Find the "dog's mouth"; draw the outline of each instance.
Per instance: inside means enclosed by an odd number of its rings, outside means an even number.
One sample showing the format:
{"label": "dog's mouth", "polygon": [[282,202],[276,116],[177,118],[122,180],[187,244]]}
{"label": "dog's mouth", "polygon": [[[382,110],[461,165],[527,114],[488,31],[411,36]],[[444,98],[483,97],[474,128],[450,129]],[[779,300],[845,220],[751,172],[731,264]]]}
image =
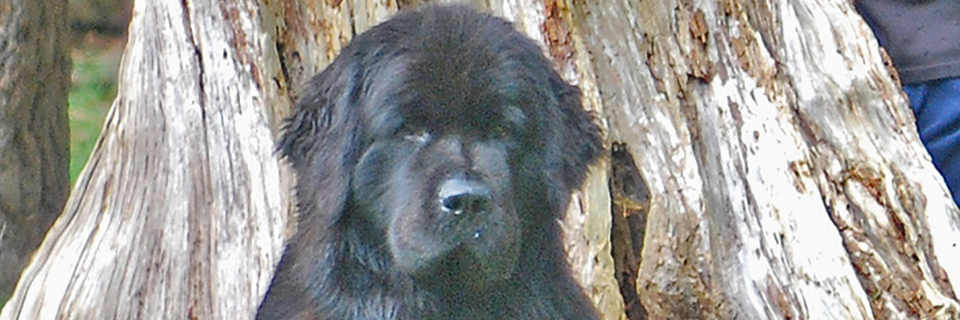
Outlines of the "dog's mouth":
{"label": "dog's mouth", "polygon": [[395,263],[403,272],[414,277],[416,281],[444,291],[447,286],[457,285],[466,290],[483,290],[490,285],[509,279],[514,275],[519,255],[522,234],[520,217],[508,201],[504,201],[500,188],[490,186],[489,182],[466,174],[445,174],[434,187],[429,188],[430,197],[424,200],[423,205],[397,211],[387,227],[390,252]]}
{"label": "dog's mouth", "polygon": [[521,235],[515,224],[488,223],[465,223],[449,228],[441,228],[444,232],[437,234],[422,234],[406,238],[402,246],[393,246],[392,255],[401,268],[421,282],[442,281],[456,283],[482,285],[506,280],[512,277],[517,267]]}
{"label": "dog's mouth", "polygon": [[470,248],[469,243],[464,243],[455,249],[448,255],[430,264],[414,275],[414,279],[422,286],[429,290],[440,294],[461,295],[469,295],[473,293],[481,294],[498,287],[512,278],[516,269],[517,259],[506,257],[515,255],[493,256],[479,256]]}
{"label": "dog's mouth", "polygon": [[[392,233],[391,250],[394,260],[401,269],[425,287],[437,292],[447,292],[451,290],[468,290],[472,292],[483,292],[513,277],[516,271],[519,258],[521,233],[516,216],[513,212],[494,209],[480,217],[452,217],[453,212],[438,212],[439,216],[450,215],[449,219],[432,220],[439,228],[412,233]],[[394,228],[403,227],[394,224]]]}

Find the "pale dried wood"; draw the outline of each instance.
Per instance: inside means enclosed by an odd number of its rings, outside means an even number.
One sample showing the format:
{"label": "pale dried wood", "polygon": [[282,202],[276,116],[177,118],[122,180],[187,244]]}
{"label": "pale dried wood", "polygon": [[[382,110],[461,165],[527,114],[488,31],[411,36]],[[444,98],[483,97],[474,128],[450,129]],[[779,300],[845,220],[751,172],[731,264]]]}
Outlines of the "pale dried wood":
{"label": "pale dried wood", "polygon": [[273,153],[273,126],[280,110],[289,109],[290,100],[279,96],[276,78],[283,78],[271,34],[260,31],[261,11],[258,1],[137,1],[121,69],[119,92],[93,154],[66,207],[22,277],[13,298],[5,305],[1,319],[33,319],[240,318],[252,316],[272,275],[271,268],[278,260],[289,209],[288,178]]}
{"label": "pale dried wood", "polygon": [[596,72],[611,139],[628,142],[653,192],[638,287],[651,318],[763,319],[802,318],[820,319],[957,318],[956,285],[946,278],[960,279],[960,228],[957,210],[919,141],[904,97],[886,70],[872,34],[846,0],[726,1],[714,2],[672,1],[588,1],[576,10]]}

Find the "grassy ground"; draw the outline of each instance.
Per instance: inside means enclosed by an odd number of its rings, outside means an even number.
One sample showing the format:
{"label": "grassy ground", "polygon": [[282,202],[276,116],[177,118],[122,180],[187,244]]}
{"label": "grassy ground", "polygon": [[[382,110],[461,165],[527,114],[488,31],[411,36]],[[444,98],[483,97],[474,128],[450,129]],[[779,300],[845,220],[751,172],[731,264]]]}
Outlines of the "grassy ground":
{"label": "grassy ground", "polygon": [[122,39],[104,38],[92,34],[85,37],[79,46],[70,53],[73,61],[72,84],[68,99],[70,123],[70,151],[71,155],[70,166],[71,185],[76,182],[77,177],[87,162],[98,137],[106,114],[117,92],[117,79],[118,67],[123,44]]}

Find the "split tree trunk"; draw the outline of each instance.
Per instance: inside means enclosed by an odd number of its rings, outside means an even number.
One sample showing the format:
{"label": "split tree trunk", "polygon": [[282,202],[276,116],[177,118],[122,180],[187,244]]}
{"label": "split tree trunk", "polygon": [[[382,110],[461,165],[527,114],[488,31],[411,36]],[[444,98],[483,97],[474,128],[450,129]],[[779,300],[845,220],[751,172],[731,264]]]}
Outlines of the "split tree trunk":
{"label": "split tree trunk", "polygon": [[[905,98],[886,68],[874,38],[848,2],[842,0],[602,1],[490,1],[477,4],[509,19],[543,45],[563,75],[582,87],[585,107],[598,112],[614,154],[594,168],[583,191],[575,194],[563,228],[575,274],[607,319],[784,319],[959,318],[956,292],[960,274],[960,216],[918,139]],[[202,1],[138,0],[121,71],[121,88],[93,157],[61,217],[49,233],[0,319],[73,318],[240,318],[252,316],[280,256],[282,241],[294,231],[289,190],[292,177],[271,151],[278,125],[304,81],[323,67],[353,35],[388,17],[399,5],[394,1]]]}
{"label": "split tree trunk", "polygon": [[904,96],[890,75],[871,32],[847,1],[809,0],[769,1],[644,1],[640,7],[624,1],[589,4],[574,9],[592,61],[611,141],[627,141],[652,194],[637,286],[642,304],[653,318],[786,319],[958,319],[956,292],[960,283],[960,216],[919,140]]}

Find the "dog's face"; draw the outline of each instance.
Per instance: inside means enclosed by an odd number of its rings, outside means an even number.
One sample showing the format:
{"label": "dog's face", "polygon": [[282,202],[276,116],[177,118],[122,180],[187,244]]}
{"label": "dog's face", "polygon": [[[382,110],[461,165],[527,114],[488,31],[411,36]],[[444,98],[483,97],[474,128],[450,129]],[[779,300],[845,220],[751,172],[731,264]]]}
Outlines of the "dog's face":
{"label": "dog's face", "polygon": [[424,281],[434,279],[482,286],[511,277],[517,264],[525,217],[530,209],[517,197],[528,197],[515,181],[537,179],[523,169],[540,150],[536,137],[536,126],[531,123],[541,116],[532,111],[541,104],[535,97],[550,101],[548,93],[516,87],[522,80],[512,76],[495,51],[462,43],[456,48],[411,48],[408,54],[385,62],[380,74],[372,73],[366,84],[370,93],[360,105],[361,115],[367,146],[361,153],[351,181],[352,199],[375,227],[384,234],[389,252],[399,269]]}
{"label": "dog's face", "polygon": [[[581,107],[579,91],[563,81],[543,55],[539,47],[502,20],[461,9],[437,7],[433,10],[401,14],[352,40],[333,64],[312,80],[298,104],[297,112],[288,120],[279,150],[291,161],[298,175],[298,203],[301,219],[294,252],[341,250],[375,274],[400,274],[414,279],[421,287],[481,292],[518,275],[520,256],[540,256],[540,252],[525,252],[525,243],[561,252],[554,225],[566,206],[570,191],[581,184],[587,165],[595,160],[601,147],[598,127]],[[340,243],[339,248],[323,247],[328,243]],[[313,269],[297,263],[296,268]]]}
{"label": "dog's face", "polygon": [[[517,159],[520,145],[508,128],[516,127],[522,131],[522,122],[507,123],[508,119],[490,119],[476,129],[460,123],[436,126],[437,119],[410,119],[398,114],[389,116],[401,118],[396,127],[387,128],[375,137],[361,156],[351,184],[352,197],[370,222],[383,233],[393,260],[402,271],[424,279],[443,273],[456,276],[479,277],[478,281],[463,281],[467,283],[484,283],[511,275],[516,264],[521,233],[521,224],[511,172]],[[429,106],[441,111],[446,106]],[[506,109],[515,107],[501,106]]]}

